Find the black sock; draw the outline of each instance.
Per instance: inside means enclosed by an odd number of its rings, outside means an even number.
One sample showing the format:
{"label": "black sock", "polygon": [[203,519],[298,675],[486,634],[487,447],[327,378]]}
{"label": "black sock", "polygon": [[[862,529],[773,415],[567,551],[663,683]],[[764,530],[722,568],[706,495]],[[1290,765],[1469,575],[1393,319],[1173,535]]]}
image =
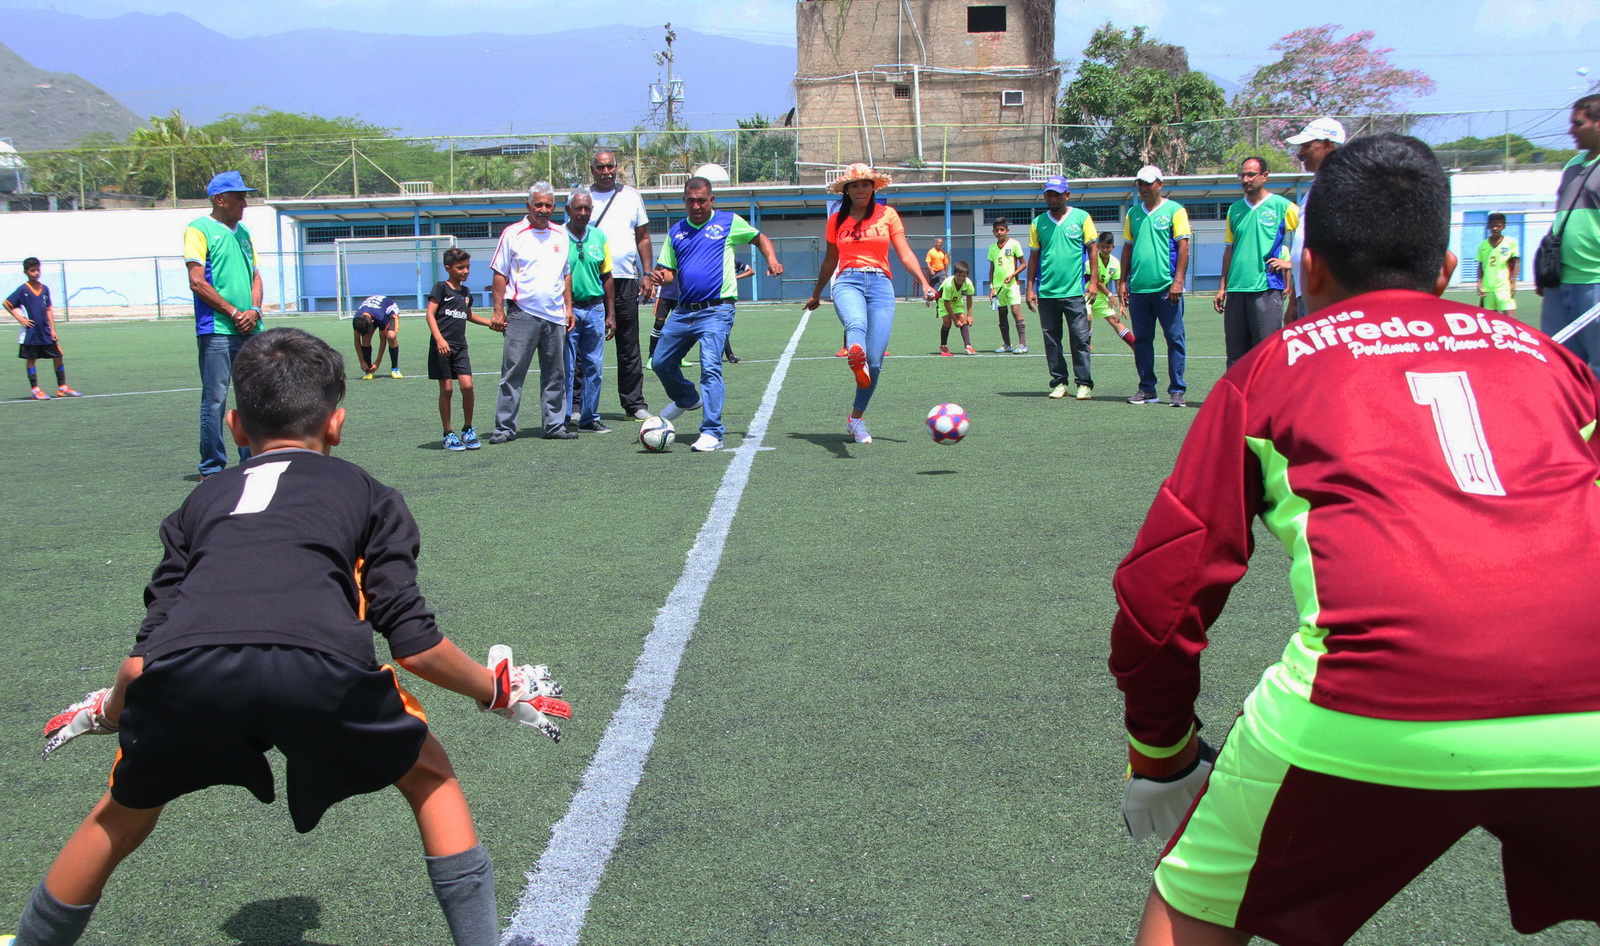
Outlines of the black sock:
{"label": "black sock", "polygon": [[37,387],[37,372],[35,367],[31,366],[26,368],[27,377],[30,389]]}
{"label": "black sock", "polygon": [[389,353],[391,364],[391,368],[394,370],[398,370],[398,346],[390,346]]}
{"label": "black sock", "polygon": [[372,365],[372,347],[369,345],[364,345],[360,347],[363,366]]}
{"label": "black sock", "polygon": [[78,941],[85,929],[98,902],[80,906],[64,904],[51,895],[42,879],[34,889],[18,922],[16,934],[18,942],[32,946],[70,946]]}
{"label": "black sock", "polygon": [[62,387],[66,387],[66,377],[63,363],[55,366],[55,370],[58,386]]}
{"label": "black sock", "polygon": [[1002,337],[1004,347],[1011,347],[1011,341],[1008,323],[1003,316],[999,324],[1000,332]]}
{"label": "black sock", "polygon": [[940,341],[941,348],[947,347],[950,329],[948,325],[941,326]]}
{"label": "black sock", "polygon": [[451,932],[455,946],[497,946],[500,939],[498,916],[495,904],[493,866],[481,844],[454,855],[424,858],[433,888]]}

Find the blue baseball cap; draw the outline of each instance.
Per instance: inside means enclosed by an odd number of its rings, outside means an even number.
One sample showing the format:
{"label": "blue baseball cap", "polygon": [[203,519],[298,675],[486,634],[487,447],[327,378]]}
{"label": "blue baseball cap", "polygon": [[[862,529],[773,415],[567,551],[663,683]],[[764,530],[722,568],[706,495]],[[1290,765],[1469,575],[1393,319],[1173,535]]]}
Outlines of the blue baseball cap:
{"label": "blue baseball cap", "polygon": [[223,193],[234,192],[253,192],[257,189],[246,186],[239,171],[232,170],[218,173],[210,182],[207,187],[207,197],[213,197]]}
{"label": "blue baseball cap", "polygon": [[1048,191],[1054,191],[1065,194],[1069,194],[1071,190],[1069,182],[1064,176],[1058,175],[1047,177],[1043,190]]}

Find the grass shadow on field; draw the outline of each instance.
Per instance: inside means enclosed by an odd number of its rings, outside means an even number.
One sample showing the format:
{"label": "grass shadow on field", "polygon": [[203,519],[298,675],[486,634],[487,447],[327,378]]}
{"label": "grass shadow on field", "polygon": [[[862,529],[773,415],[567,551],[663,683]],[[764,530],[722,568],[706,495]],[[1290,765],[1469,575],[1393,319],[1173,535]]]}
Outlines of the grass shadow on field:
{"label": "grass shadow on field", "polygon": [[311,897],[295,896],[251,902],[242,907],[222,925],[221,931],[239,942],[237,946],[333,946],[305,939],[305,932],[321,927],[321,904]]}
{"label": "grass shadow on field", "polygon": [[1049,390],[1031,390],[1029,391],[1005,391],[995,392],[997,396],[1012,398],[1026,398],[1043,399],[1048,397]]}
{"label": "grass shadow on field", "polygon": [[805,441],[818,446],[823,447],[832,452],[840,459],[856,459],[847,448],[853,444],[842,435],[837,433],[805,433],[791,432],[786,435],[791,439]]}

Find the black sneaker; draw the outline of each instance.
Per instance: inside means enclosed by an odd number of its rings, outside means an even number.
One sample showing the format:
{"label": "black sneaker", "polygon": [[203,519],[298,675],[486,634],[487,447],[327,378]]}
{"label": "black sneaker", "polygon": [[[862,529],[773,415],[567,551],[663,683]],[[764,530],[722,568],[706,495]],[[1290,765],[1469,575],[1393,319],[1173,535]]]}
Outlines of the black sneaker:
{"label": "black sneaker", "polygon": [[724,362],[736,364],[740,363],[741,359],[731,353],[725,356]]}
{"label": "black sneaker", "polygon": [[577,434],[563,427],[543,433],[543,439],[556,440],[569,440],[578,438]]}
{"label": "black sneaker", "polygon": [[600,434],[613,433],[613,429],[599,421],[595,420],[589,424],[579,426],[578,430],[582,432]]}
{"label": "black sneaker", "polygon": [[1148,392],[1140,391],[1127,399],[1128,403],[1137,405],[1152,404],[1160,404],[1160,398],[1153,392]]}

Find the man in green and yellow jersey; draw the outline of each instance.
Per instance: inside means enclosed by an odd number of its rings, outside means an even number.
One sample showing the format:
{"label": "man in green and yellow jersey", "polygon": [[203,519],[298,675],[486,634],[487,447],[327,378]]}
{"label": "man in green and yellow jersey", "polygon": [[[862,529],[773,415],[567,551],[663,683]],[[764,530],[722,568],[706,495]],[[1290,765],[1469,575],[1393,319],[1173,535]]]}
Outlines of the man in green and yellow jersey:
{"label": "man in green and yellow jersey", "polygon": [[1228,207],[1221,281],[1214,299],[1214,309],[1224,315],[1227,366],[1231,366],[1266,337],[1283,326],[1285,277],[1281,267],[1270,266],[1271,261],[1283,259],[1292,235],[1299,225],[1298,206],[1282,196],[1267,193],[1268,170],[1262,157],[1248,157],[1240,164],[1240,179],[1244,196]]}
{"label": "man in green and yellow jersey", "polygon": [[1186,358],[1182,295],[1190,253],[1191,230],[1186,209],[1162,195],[1163,175],[1160,168],[1148,164],[1135,175],[1140,199],[1129,210],[1124,221],[1122,268],[1127,277],[1119,290],[1119,299],[1128,313],[1136,339],[1134,343],[1135,366],[1138,374],[1138,391],[1127,401],[1132,404],[1160,403],[1154,366],[1154,335],[1158,322],[1167,345],[1169,388],[1172,406],[1186,407],[1184,374]]}
{"label": "man in green and yellow jersey", "polygon": [[[1052,176],[1046,181],[1043,196],[1048,210],[1032,220],[1029,236],[1030,252],[1027,265],[1027,306],[1039,313],[1044,338],[1051,399],[1065,398],[1070,380],[1076,384],[1076,399],[1089,400],[1093,386],[1090,359],[1090,322],[1085,298],[1100,294],[1098,258],[1092,251],[1099,234],[1087,211],[1069,206],[1070,184],[1064,176]],[[1063,343],[1063,322],[1067,330],[1073,378],[1069,378]]]}

